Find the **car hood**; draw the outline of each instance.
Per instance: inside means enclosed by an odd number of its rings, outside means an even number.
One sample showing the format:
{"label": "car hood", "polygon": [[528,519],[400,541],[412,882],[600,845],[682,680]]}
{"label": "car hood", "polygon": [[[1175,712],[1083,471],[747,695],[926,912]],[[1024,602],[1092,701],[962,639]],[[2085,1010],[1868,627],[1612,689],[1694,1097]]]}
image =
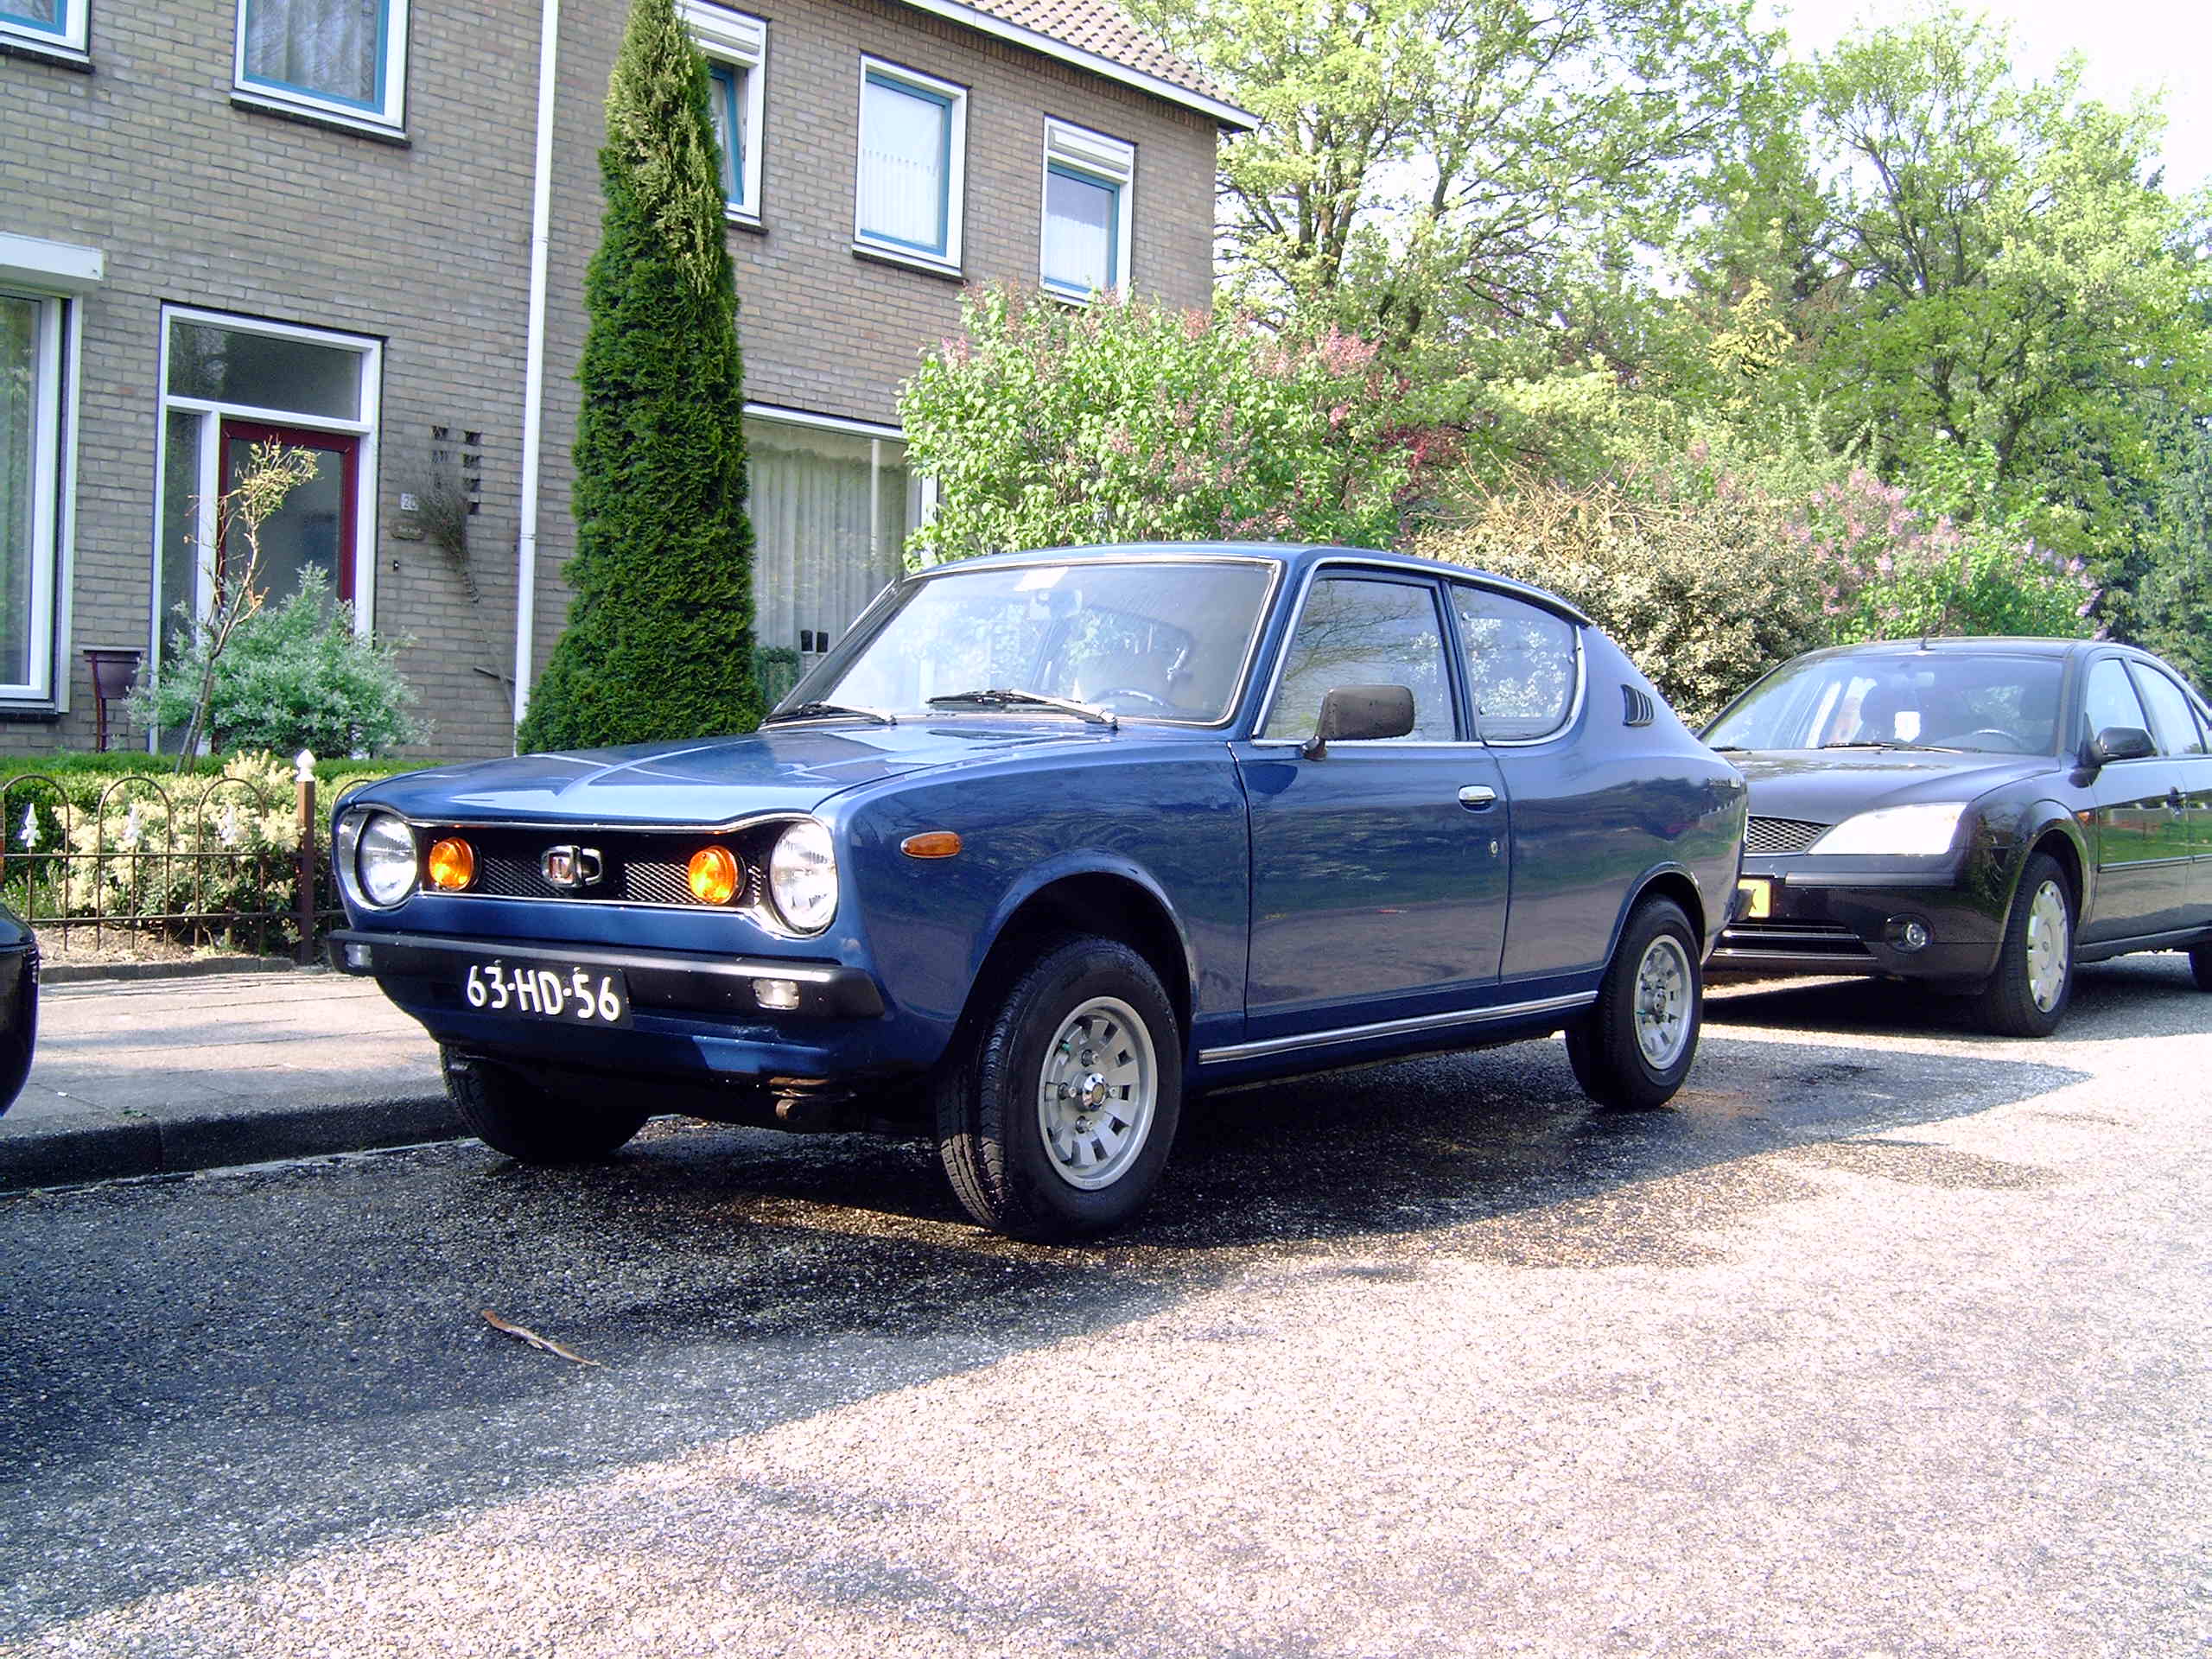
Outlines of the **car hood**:
{"label": "car hood", "polygon": [[1999,787],[2058,769],[2062,763],[2052,756],[1888,750],[1743,751],[1725,755],[1747,779],[1751,816],[1833,823],[1867,810],[1918,803],[1970,800]]}
{"label": "car hood", "polygon": [[791,725],[734,737],[520,756],[409,773],[373,785],[360,796],[420,820],[621,824],[681,824],[720,823],[771,810],[810,811],[844,791],[921,770],[985,764],[1008,757],[1080,750],[1127,739],[1100,728],[1027,725],[972,718],[892,727]]}

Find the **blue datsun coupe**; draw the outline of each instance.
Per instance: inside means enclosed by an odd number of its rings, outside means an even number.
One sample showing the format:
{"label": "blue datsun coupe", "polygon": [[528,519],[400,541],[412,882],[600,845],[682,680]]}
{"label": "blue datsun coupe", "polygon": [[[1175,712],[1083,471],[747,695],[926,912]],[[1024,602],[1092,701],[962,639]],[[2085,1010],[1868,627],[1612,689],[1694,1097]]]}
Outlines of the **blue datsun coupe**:
{"label": "blue datsun coupe", "polygon": [[1462,569],[1342,548],[1179,543],[997,555],[926,571],[888,588],[753,735],[486,762],[388,779],[345,804],[335,837],[349,926],[333,944],[340,967],[372,976],[439,1041],[455,1107],[486,1142],[520,1160],[556,1161],[609,1154],[657,1110],[791,1128],[918,1128],[932,1133],[959,1200],[982,1224],[1035,1240],[1093,1235],[1128,1220],[1154,1189],[1186,1101],[1208,1085],[1566,1032],[1573,1073],[1592,1099],[1618,1107],[1663,1104],[1687,1076],[1700,1027],[1703,963],[1732,906],[1746,808],[1742,778],[1691,736],[1618,649],[1572,607],[1541,591]]}

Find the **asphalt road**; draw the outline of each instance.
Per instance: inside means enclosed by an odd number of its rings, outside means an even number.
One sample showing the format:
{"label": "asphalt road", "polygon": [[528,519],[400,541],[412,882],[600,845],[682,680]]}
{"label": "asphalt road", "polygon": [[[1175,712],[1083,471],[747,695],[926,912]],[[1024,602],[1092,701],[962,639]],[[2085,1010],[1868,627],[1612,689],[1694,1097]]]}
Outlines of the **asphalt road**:
{"label": "asphalt road", "polygon": [[[1189,1126],[1158,1205],[1124,1238],[1080,1252],[1007,1244],[961,1222],[923,1146],[660,1125],[607,1169],[528,1172],[468,1145],[0,1199],[0,1655],[2201,1655],[2212,1647],[2212,1003],[2170,957],[2086,969],[2062,1040],[2011,1044],[1974,1036],[1926,998],[1860,984],[1720,1000],[1678,1110],[1610,1116],[1584,1106],[1556,1042],[1373,1069],[1217,1096]],[[581,1366],[490,1328],[485,1308],[570,1346]]]}

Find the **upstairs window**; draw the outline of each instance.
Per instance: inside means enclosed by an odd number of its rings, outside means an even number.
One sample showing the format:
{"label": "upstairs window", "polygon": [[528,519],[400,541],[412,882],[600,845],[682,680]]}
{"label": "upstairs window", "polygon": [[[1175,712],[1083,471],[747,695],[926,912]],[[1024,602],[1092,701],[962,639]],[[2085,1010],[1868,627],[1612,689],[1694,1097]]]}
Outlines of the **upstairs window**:
{"label": "upstairs window", "polygon": [[1123,142],[1048,118],[1046,124],[1040,276],[1046,289],[1060,297],[1078,302],[1127,285],[1135,149]]}
{"label": "upstairs window", "polygon": [[855,246],[955,272],[960,266],[967,92],[957,86],[864,57],[860,112]]}
{"label": "upstairs window", "polygon": [[238,90],[252,99],[385,127],[401,124],[407,0],[240,0],[235,73]]}
{"label": "upstairs window", "polygon": [[55,49],[58,54],[74,58],[83,56],[87,48],[86,19],[89,0],[0,0],[0,37],[18,40]]}
{"label": "upstairs window", "polygon": [[760,19],[696,0],[680,0],[679,12],[694,41],[709,60],[710,113],[721,156],[721,184],[726,215],[733,220],[757,226],[760,221],[762,126],[768,24]]}

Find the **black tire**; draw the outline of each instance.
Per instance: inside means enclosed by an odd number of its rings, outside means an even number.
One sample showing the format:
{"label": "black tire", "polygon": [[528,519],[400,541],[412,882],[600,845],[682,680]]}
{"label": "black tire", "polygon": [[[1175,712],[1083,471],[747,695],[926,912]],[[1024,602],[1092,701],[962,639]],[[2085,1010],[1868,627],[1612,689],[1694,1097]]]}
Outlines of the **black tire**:
{"label": "black tire", "polygon": [[[1591,1101],[1610,1109],[1650,1109],[1666,1105],[1681,1088],[1694,1061],[1701,1029],[1703,982],[1699,939],[1685,912],[1673,900],[1657,895],[1643,900],[1631,914],[1603,979],[1597,1003],[1566,1028],[1566,1046],[1576,1080]],[[1679,986],[1680,1003],[1673,1021],[1660,1020],[1649,1027],[1639,1023],[1640,982],[1649,957],[1660,984],[1670,978]],[[1663,1046],[1658,1059],[1645,1049],[1647,1028]]]}
{"label": "black tire", "polygon": [[[2075,975],[2074,948],[2078,904],[2064,868],[2047,853],[2034,853],[2025,861],[2008,914],[1995,972],[1975,1001],[1978,1016],[1985,1028],[1999,1035],[2039,1038],[2050,1035],[2059,1026],[2069,1004]],[[2060,950],[2056,993],[2038,992],[2036,967],[2042,952],[2048,950],[2047,930],[2052,913],[2047,904],[2038,916],[2038,902],[2048,893],[2056,902],[2064,936]]]}
{"label": "black tire", "polygon": [[494,1149],[523,1163],[551,1165],[589,1161],[605,1158],[632,1139],[651,1114],[648,1109],[583,1103],[539,1087],[513,1068],[441,1047],[442,1067],[448,1096],[467,1129]]}
{"label": "black tire", "polygon": [[2201,991],[2212,992],[2212,944],[2193,947],[2189,953],[2191,969],[2196,988]]}
{"label": "black tire", "polygon": [[[952,1190],[969,1215],[987,1228],[1027,1241],[1057,1242],[1103,1234],[1129,1221],[1149,1199],[1172,1147],[1179,1121],[1184,1053],[1173,1007],[1151,965],[1119,941],[1057,935],[1036,946],[1033,960],[964,1024],[932,1084],[938,1149]],[[1123,1123],[1115,1113],[1116,1088],[1134,1090],[1149,1086],[1152,1109],[1139,1121]],[[1071,1031],[1100,1033],[1101,1049],[1067,1047],[1058,1039]],[[1085,1027],[1071,1025],[1079,1014],[1101,1003],[1116,1005]],[[1067,1141],[1047,1140],[1047,1113],[1062,1123]],[[1055,1101],[1047,1090],[1090,1090]],[[1069,1072],[1065,1083],[1052,1082],[1047,1065]]]}

